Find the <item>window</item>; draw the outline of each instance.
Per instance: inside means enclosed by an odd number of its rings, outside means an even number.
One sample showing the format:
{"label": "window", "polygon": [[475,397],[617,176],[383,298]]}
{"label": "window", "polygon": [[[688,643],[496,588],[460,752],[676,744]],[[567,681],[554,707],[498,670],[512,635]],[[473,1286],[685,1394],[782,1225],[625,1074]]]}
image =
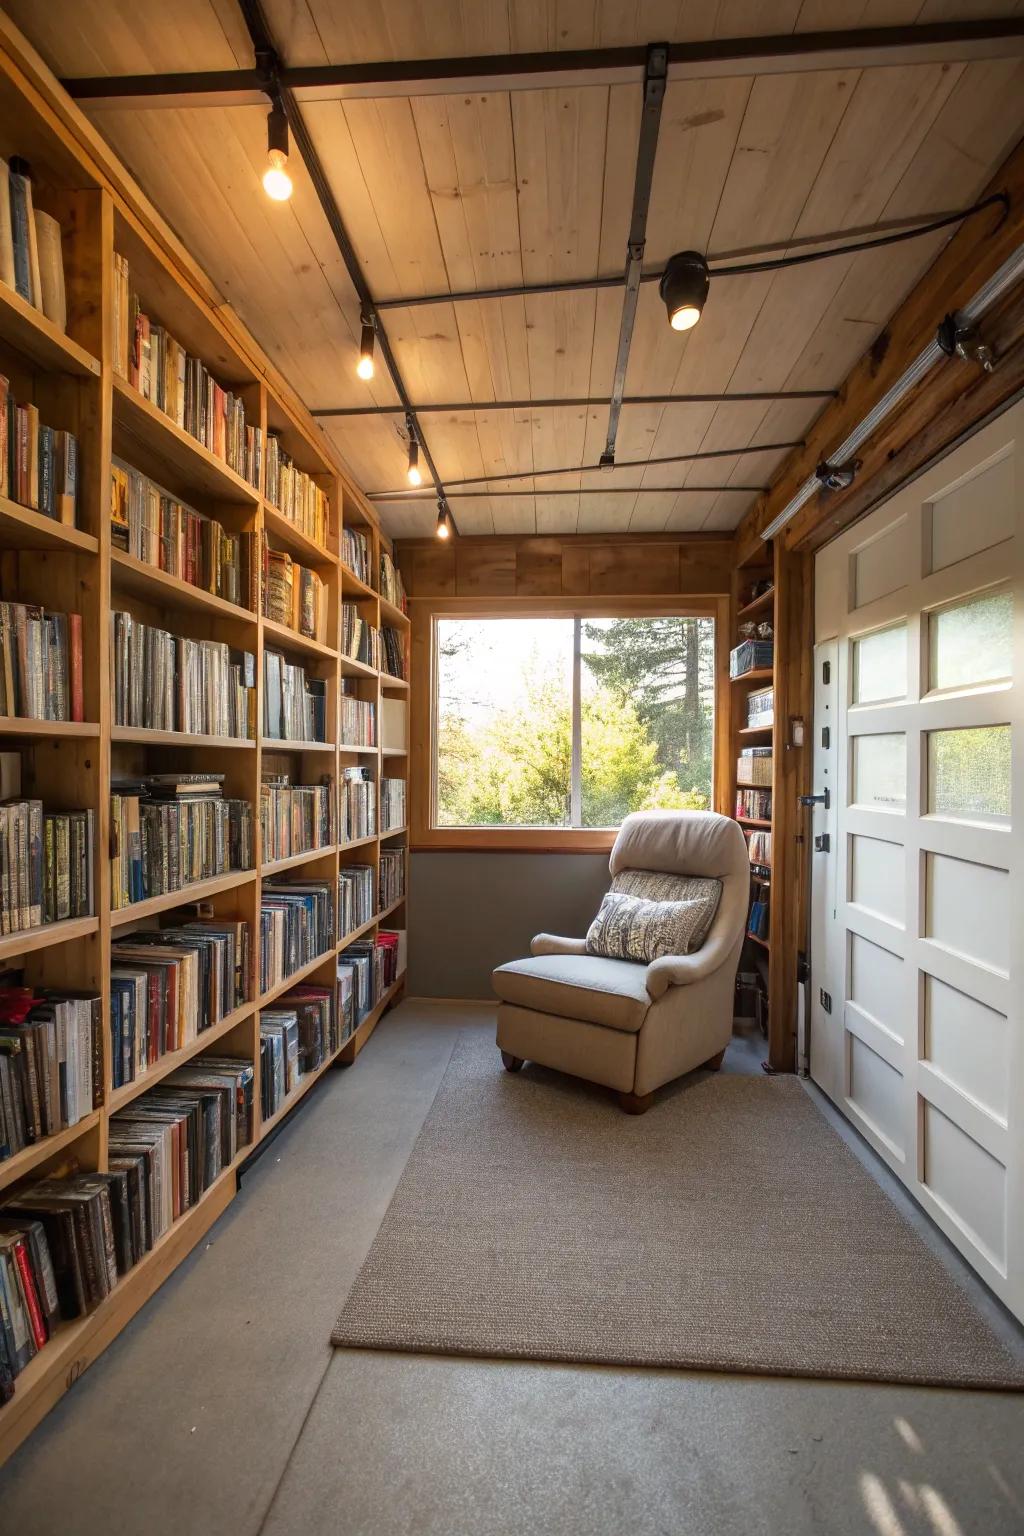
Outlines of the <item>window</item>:
{"label": "window", "polygon": [[631,811],[655,807],[708,809],[712,802],[715,630],[713,618],[688,616],[598,617],[560,615],[548,617],[487,618],[438,617],[435,629],[436,665],[434,827],[613,828]]}

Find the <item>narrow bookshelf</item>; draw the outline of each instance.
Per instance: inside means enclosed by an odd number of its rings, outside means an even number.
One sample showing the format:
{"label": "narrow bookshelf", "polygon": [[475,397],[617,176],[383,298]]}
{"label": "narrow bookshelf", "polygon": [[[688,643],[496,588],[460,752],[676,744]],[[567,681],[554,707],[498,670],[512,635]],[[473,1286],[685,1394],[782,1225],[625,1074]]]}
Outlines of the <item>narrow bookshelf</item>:
{"label": "narrow bookshelf", "polygon": [[[33,669],[0,671],[1,850],[12,859],[0,925],[0,1205],[27,1200],[40,1178],[129,1192],[133,1115],[204,1085],[226,1105],[220,1156],[198,1177],[192,1199],[146,1247],[119,1255],[107,1294],[84,1296],[77,1316],[53,1316],[0,1401],[0,1459],[6,1458],[177,1266],[232,1200],[239,1167],[335,1064],[352,1063],[405,984],[409,623],[388,540],[313,420],[240,324],[208,301],[128,177],[113,191],[46,99],[0,56],[0,154],[28,157],[33,208],[59,227],[67,303],[64,324],[0,279],[0,388],[46,445],[44,490],[0,481],[0,648],[26,632],[54,659],[41,684]],[[12,1062],[29,1035],[51,1071],[52,1041],[74,1040],[74,1057],[59,1062],[73,1086],[10,1130]],[[289,910],[308,901],[319,910],[316,953],[297,955],[280,937]]]}

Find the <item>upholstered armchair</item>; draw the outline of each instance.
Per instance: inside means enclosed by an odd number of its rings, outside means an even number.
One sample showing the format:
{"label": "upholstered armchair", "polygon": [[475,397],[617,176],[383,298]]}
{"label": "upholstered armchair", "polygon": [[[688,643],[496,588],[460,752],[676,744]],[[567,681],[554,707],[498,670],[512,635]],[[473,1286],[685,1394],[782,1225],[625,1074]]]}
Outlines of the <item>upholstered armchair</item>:
{"label": "upholstered armchair", "polygon": [[658,1087],[700,1066],[718,1069],[732,1034],[735,978],[744,935],[749,895],[749,859],[744,838],[736,822],[715,813],[656,811],[631,814],[623,823],[611,852],[609,865],[612,878],[634,871],[713,878],[721,882],[721,894],[704,942],[693,953],[661,955],[647,963],[589,953],[586,939],[539,934],[533,941],[531,957],[502,965],[492,975],[498,999],[497,1042],[506,1070],[517,1071],[526,1059],[615,1089],[621,1107],[629,1113],[644,1113]]}

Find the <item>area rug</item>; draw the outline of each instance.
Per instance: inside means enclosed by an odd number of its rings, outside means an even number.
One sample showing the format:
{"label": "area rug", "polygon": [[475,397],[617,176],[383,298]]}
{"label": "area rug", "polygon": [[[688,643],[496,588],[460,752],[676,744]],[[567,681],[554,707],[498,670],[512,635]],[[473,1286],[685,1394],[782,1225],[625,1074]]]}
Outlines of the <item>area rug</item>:
{"label": "area rug", "polygon": [[1024,1352],[1015,1359],[963,1290],[836,1133],[795,1078],[697,1073],[662,1091],[642,1118],[623,1115],[608,1092],[529,1064],[517,1076],[504,1073],[493,1040],[468,1031],[461,1037],[387,1213],[331,1337],[336,1346],[445,1354],[1021,1389],[1024,1385]]}

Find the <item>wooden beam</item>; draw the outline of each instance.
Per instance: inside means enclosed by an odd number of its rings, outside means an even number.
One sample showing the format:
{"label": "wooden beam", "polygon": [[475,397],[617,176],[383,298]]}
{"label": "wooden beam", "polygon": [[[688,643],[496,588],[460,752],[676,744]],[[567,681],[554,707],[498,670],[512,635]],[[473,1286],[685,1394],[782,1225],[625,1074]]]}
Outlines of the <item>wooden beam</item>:
{"label": "wooden beam", "polygon": [[[737,559],[749,560],[763,529],[779,514],[802,484],[876,404],[933,337],[944,315],[963,306],[1024,240],[1024,140],[1005,161],[985,192],[1007,191],[1011,200],[1009,213],[1000,223],[1000,214],[988,211],[959,229],[856,366],[807,433],[805,446],[790,454],[736,532]],[[915,412],[904,409],[883,427],[889,460],[909,441],[898,434],[918,432],[928,416],[942,416],[930,434],[931,457],[963,431],[964,412],[957,412],[957,430],[946,413],[954,384],[956,397],[966,392],[984,416],[996,397],[1008,398],[1015,391],[1010,371],[1000,362],[987,389],[976,392],[978,367],[954,359],[936,366],[916,390],[914,399],[925,403]],[[834,532],[843,493],[818,492],[780,533],[788,547],[810,548],[823,541],[820,530],[826,525]],[[876,457],[872,441],[860,453],[864,465],[852,490],[862,498]],[[936,445],[945,433],[944,422],[949,429],[945,444]],[[983,326],[1002,324],[995,316]]]}

